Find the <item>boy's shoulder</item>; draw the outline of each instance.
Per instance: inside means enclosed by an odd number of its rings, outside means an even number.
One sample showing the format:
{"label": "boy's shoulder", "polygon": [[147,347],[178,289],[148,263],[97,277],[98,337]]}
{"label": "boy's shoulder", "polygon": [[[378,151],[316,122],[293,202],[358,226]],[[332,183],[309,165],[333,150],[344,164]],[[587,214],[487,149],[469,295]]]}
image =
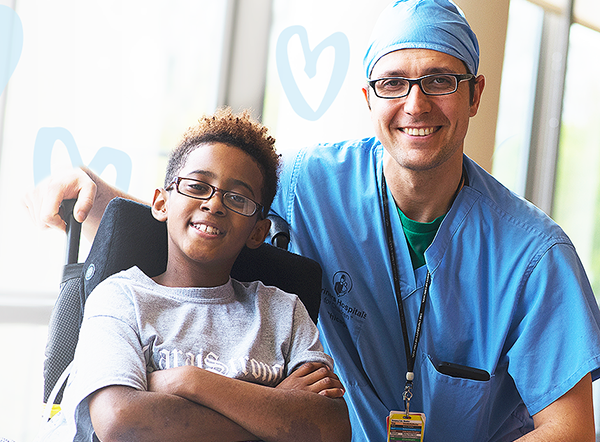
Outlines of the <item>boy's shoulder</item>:
{"label": "boy's shoulder", "polygon": [[266,285],[260,281],[244,282],[231,278],[232,285],[235,291],[245,295],[246,297],[255,299],[266,300],[271,303],[294,303],[298,301],[298,296],[294,294],[286,292],[275,286]]}

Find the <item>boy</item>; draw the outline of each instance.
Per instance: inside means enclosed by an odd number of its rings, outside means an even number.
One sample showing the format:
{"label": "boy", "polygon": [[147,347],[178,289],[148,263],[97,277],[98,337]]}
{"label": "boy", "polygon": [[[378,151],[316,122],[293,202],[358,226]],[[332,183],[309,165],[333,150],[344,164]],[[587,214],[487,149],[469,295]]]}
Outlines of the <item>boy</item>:
{"label": "boy", "polygon": [[297,297],[259,283],[239,283],[228,276],[242,247],[257,248],[265,239],[271,222],[265,218],[277,189],[279,158],[274,149],[274,139],[245,113],[236,116],[226,109],[201,119],[198,126],[190,128],[169,159],[164,189],[156,189],[152,206],[153,217],[168,224],[168,258],[166,272],[151,279],[135,267],[111,277],[100,284],[88,298],[78,347],[61,414],[52,419],[58,427],[51,440],[91,441],[94,433],[101,441],[156,441],[327,440],[350,440],[350,427],[341,383],[332,371],[332,359],[323,353],[316,328]]}

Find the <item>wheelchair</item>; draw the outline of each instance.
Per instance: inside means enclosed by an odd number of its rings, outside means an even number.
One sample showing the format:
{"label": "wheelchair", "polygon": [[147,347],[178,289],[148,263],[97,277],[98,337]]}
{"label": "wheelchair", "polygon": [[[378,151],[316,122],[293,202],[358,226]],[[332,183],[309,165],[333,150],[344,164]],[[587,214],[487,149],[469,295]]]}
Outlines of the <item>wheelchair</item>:
{"label": "wheelchair", "polygon": [[[44,399],[45,409],[43,419],[47,420],[59,411],[64,389],[77,343],[87,297],[100,282],[111,275],[136,265],[149,277],[157,276],[165,271],[167,258],[167,235],[166,224],[158,221],[153,217],[149,206],[121,198],[115,198],[109,203],[103,216],[89,253],[84,262],[78,262],[78,256],[82,226],[74,220],[72,212],[74,200],[64,201],[60,212],[67,225],[67,245],[66,258],[59,293],[50,318],[44,365]],[[231,277],[242,282],[259,281],[297,295],[305,306],[313,322],[317,322],[320,303],[322,270],[319,264],[311,259],[286,251],[289,237],[284,220],[272,219],[271,244],[265,243],[256,249],[244,248],[238,257],[231,272]]]}

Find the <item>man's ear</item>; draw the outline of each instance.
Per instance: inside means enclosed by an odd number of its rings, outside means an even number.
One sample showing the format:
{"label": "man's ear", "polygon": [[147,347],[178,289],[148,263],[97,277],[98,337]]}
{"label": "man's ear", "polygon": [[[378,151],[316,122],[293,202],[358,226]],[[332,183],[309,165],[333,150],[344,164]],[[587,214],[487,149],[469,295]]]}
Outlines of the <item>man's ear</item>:
{"label": "man's ear", "polygon": [[485,78],[483,75],[479,75],[476,79],[473,98],[470,108],[470,117],[474,117],[477,113],[479,106],[481,102],[481,98],[485,84]]}
{"label": "man's ear", "polygon": [[371,110],[370,102],[369,91],[368,86],[366,86],[362,88],[362,91],[368,106],[369,110]]}
{"label": "man's ear", "polygon": [[151,208],[153,217],[159,221],[163,222],[167,222],[168,195],[167,191],[163,189],[156,189],[155,191],[153,200]]}
{"label": "man's ear", "polygon": [[246,242],[246,246],[251,249],[255,249],[259,247],[265,240],[268,234],[272,222],[268,219],[260,219],[255,225],[249,237]]}

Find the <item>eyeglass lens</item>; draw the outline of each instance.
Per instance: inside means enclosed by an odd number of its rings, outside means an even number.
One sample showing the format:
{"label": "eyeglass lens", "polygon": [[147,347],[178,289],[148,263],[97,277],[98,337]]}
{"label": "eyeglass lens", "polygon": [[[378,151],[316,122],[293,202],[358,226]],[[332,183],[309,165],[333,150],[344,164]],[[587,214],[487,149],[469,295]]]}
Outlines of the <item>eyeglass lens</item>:
{"label": "eyeglass lens", "polygon": [[411,80],[402,78],[388,78],[375,81],[375,91],[379,97],[400,97],[408,94],[411,83],[416,83],[420,84],[421,89],[425,94],[434,95],[442,95],[454,92],[457,88],[457,78],[451,75],[438,74],[440,75],[434,75],[426,76],[415,80]]}
{"label": "eyeglass lens", "polygon": [[[187,196],[197,199],[207,200],[211,198],[217,190],[217,188],[207,183],[191,179],[181,178],[177,187],[179,192]],[[222,192],[222,199],[224,206],[233,211],[243,215],[250,216],[254,214],[259,205],[247,197],[238,193],[225,191],[226,192]]]}

